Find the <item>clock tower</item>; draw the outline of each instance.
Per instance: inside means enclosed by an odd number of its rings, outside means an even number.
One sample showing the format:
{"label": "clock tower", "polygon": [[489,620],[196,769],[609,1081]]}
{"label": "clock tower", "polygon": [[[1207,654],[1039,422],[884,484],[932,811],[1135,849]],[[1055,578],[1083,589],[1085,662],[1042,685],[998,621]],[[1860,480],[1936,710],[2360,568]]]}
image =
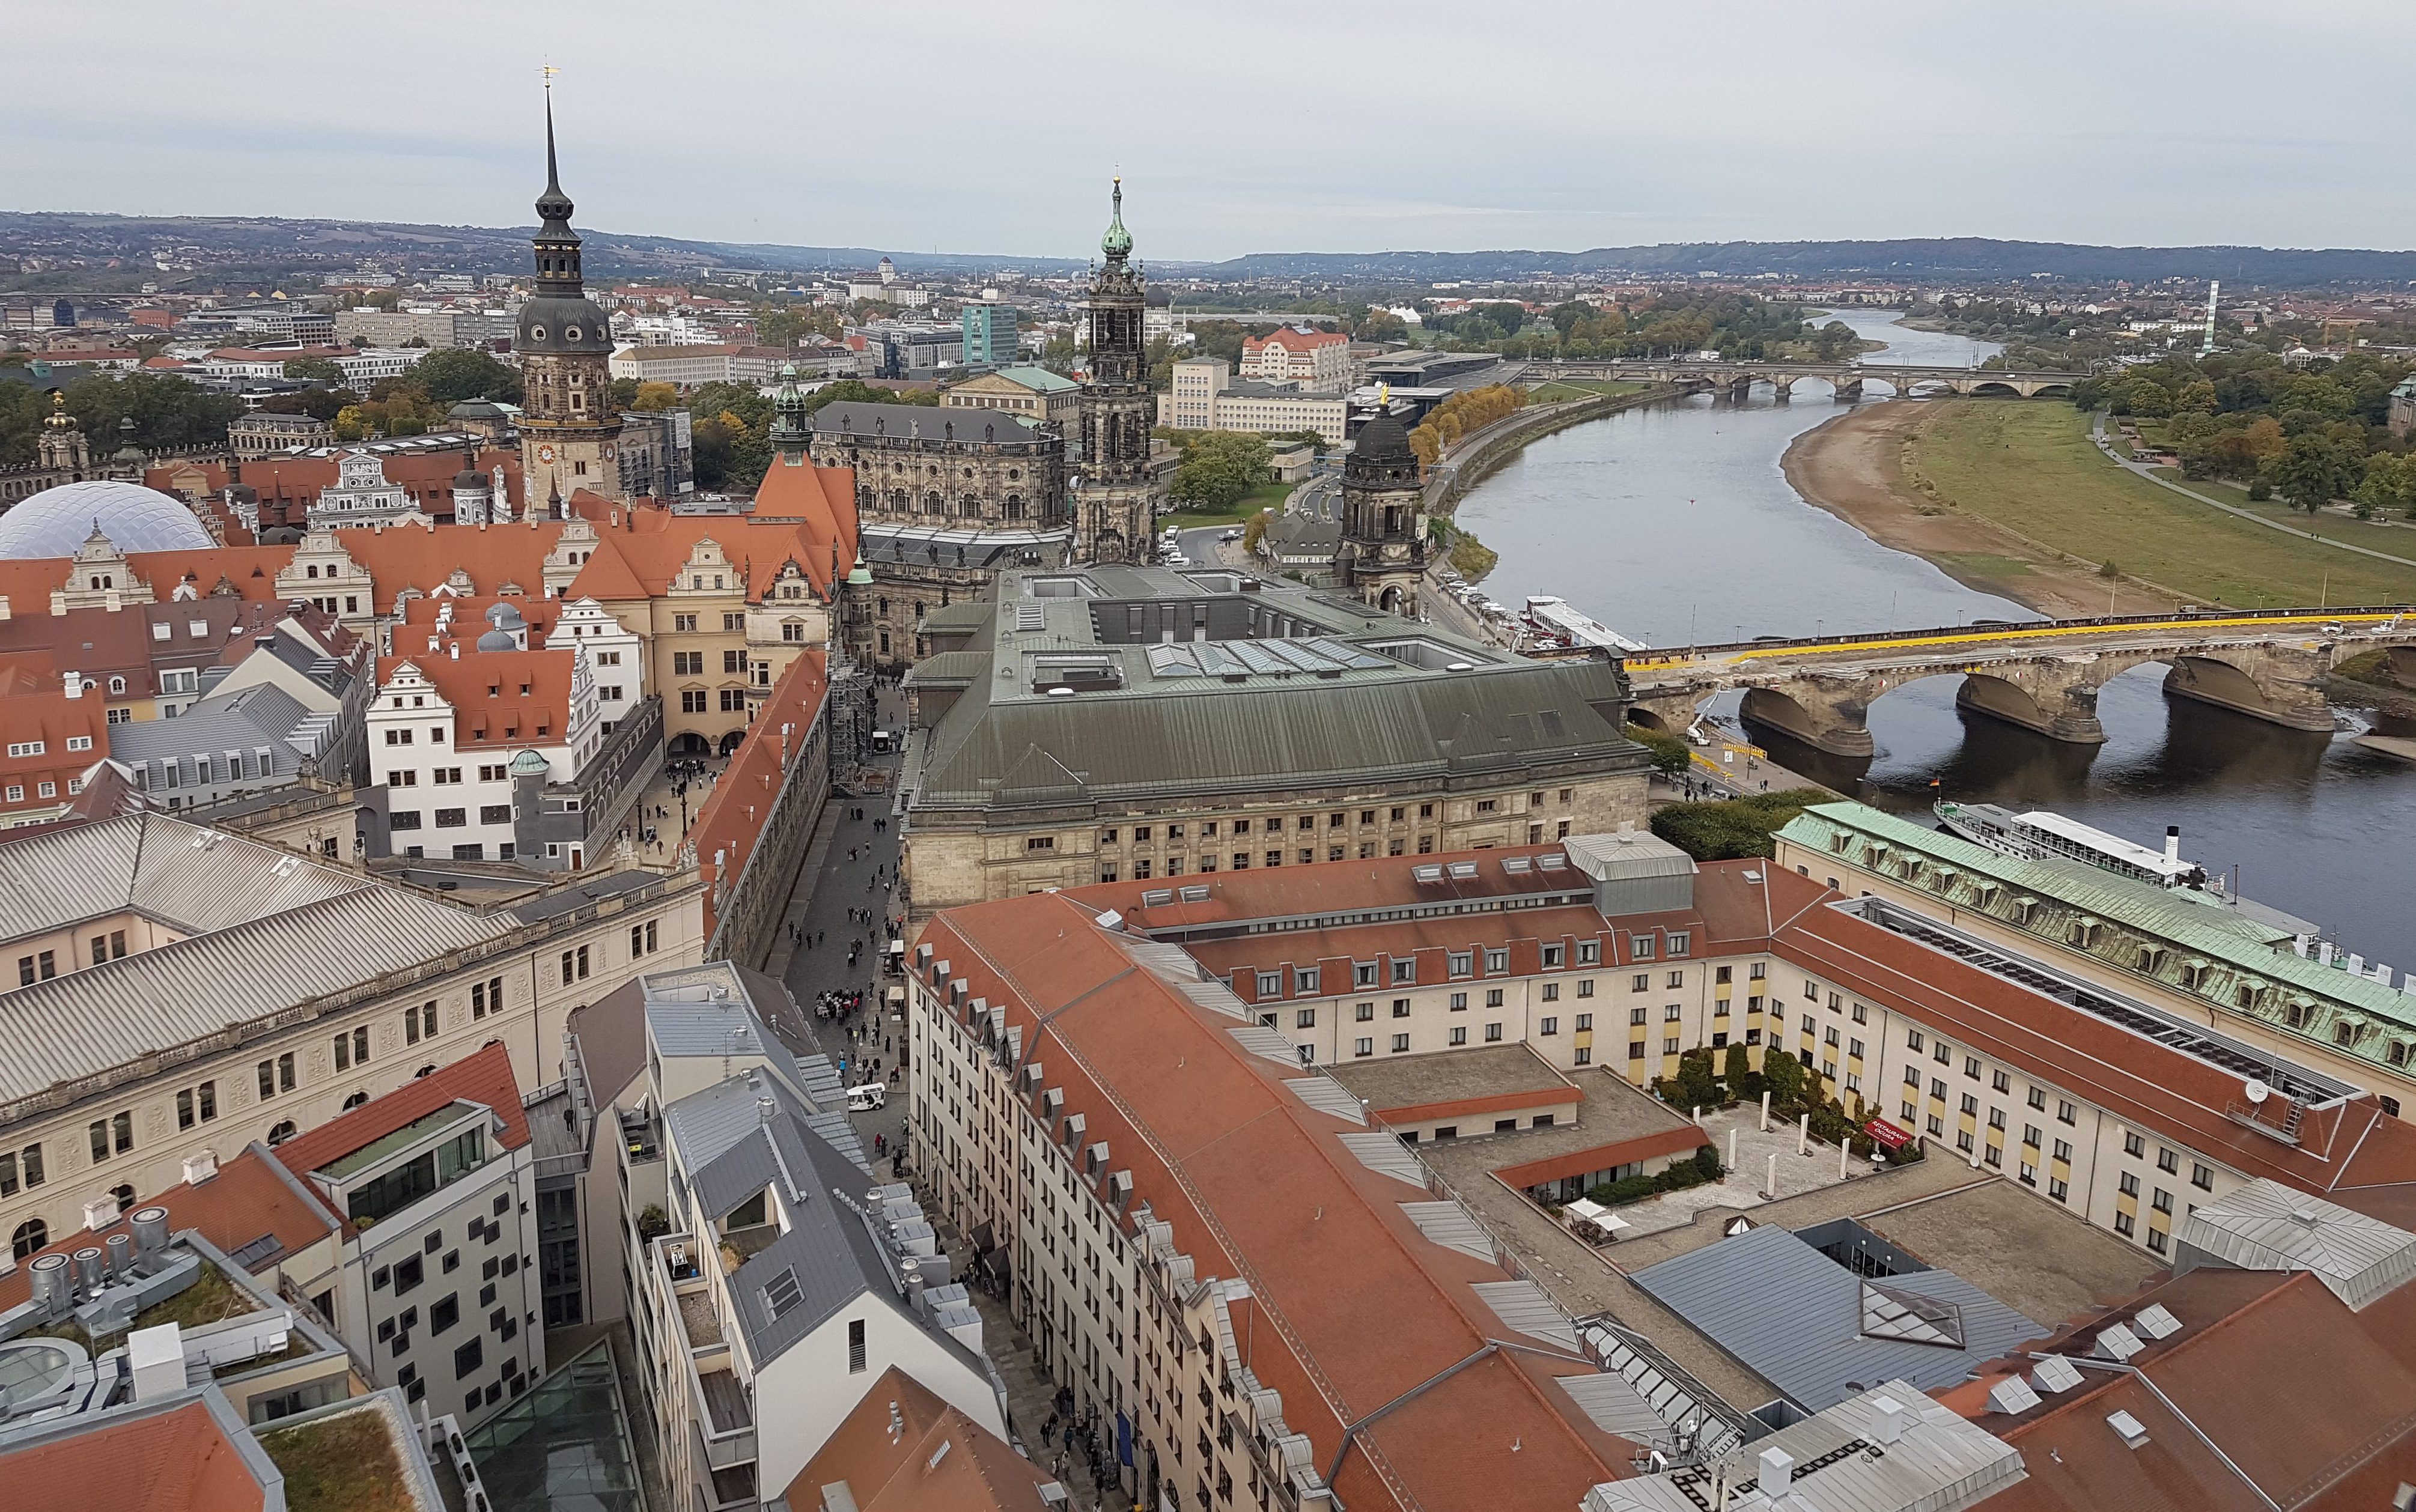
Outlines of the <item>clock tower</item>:
{"label": "clock tower", "polygon": [[536,273],[534,295],[521,309],[515,343],[521,361],[524,393],[519,430],[525,501],[532,518],[542,518],[554,499],[566,500],[581,488],[616,502],[625,499],[616,447],[621,424],[612,400],[609,366],[612,341],[607,314],[584,295],[580,239],[568,223],[574,205],[559,186],[549,88],[546,119],[548,184],[535,204],[541,223],[533,242]]}

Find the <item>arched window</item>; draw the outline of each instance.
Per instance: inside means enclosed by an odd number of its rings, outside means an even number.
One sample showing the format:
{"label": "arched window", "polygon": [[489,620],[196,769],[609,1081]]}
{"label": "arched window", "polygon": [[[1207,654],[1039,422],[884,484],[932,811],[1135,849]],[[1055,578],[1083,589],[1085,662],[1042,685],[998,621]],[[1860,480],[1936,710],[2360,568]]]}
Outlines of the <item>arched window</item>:
{"label": "arched window", "polygon": [[36,1218],[24,1221],[16,1228],[12,1236],[12,1258],[21,1263],[46,1247],[48,1241],[47,1224],[42,1220]]}
{"label": "arched window", "polygon": [[122,675],[112,675],[109,680],[109,692],[113,695],[123,695],[126,691],[127,687],[126,680]]}
{"label": "arched window", "polygon": [[136,1200],[135,1189],[129,1185],[120,1185],[112,1189],[111,1196],[115,1201],[118,1213],[123,1214],[135,1205]]}
{"label": "arched window", "polygon": [[363,1105],[370,1099],[366,1091],[355,1091],[345,1098],[342,1104],[342,1110],[346,1111]]}
{"label": "arched window", "polygon": [[934,516],[939,516],[944,514],[944,505],[942,497],[937,491],[926,494],[925,505],[925,513]]}
{"label": "arched window", "polygon": [[1011,494],[1005,498],[1004,505],[1004,518],[1009,521],[1021,521],[1024,517],[1024,505],[1020,495]]}
{"label": "arched window", "polygon": [[272,1147],[279,1145],[294,1138],[296,1132],[295,1125],[290,1119],[277,1124],[269,1132],[267,1142]]}

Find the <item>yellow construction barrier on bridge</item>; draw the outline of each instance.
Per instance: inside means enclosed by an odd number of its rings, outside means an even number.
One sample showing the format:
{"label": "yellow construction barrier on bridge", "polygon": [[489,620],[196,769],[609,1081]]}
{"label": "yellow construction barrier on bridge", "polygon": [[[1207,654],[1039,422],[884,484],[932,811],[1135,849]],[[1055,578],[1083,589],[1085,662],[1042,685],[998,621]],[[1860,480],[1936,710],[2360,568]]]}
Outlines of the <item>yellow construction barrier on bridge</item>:
{"label": "yellow construction barrier on bridge", "polygon": [[2290,615],[2193,616],[2169,620],[2051,624],[1933,635],[1783,643],[1742,649],[1714,658],[1700,655],[1629,655],[1623,659],[1631,668],[1741,662],[1775,657],[1844,652],[1995,643],[2056,637],[2120,635],[2129,633],[2316,624],[2394,624],[2408,616],[2403,612],[2368,611],[2333,612],[2319,612]]}

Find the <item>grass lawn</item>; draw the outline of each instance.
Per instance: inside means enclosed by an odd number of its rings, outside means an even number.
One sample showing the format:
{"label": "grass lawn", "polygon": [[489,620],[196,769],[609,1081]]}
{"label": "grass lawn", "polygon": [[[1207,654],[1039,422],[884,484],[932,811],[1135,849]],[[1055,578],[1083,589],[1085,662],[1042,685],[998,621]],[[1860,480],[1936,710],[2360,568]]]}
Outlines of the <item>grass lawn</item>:
{"label": "grass lawn", "polygon": [[[1941,400],[1914,436],[1906,460],[1910,481],[1927,480],[1950,505],[2085,561],[2105,563],[2202,602],[2250,608],[2278,605],[2362,605],[2416,601],[2416,567],[2402,567],[2275,532],[2197,504],[2123,471],[2102,456],[2089,439],[2090,417],[2065,403]],[[2359,543],[2388,551],[2402,534],[2365,527]]]}
{"label": "grass lawn", "polygon": [[2257,502],[2249,499],[2247,487],[2234,482],[2183,477],[2177,469],[2158,469],[2159,476],[2169,476],[2175,483],[2231,506],[2299,529],[2368,549],[2416,559],[2416,529],[2408,529],[2405,522],[2370,522],[2330,510],[2309,515],[2277,497]]}
{"label": "grass lawn", "polygon": [[1170,525],[1185,530],[1210,526],[1241,524],[1262,509],[1279,508],[1295,485],[1276,482],[1256,486],[1226,511],[1177,510],[1160,513],[1156,518],[1160,530]]}

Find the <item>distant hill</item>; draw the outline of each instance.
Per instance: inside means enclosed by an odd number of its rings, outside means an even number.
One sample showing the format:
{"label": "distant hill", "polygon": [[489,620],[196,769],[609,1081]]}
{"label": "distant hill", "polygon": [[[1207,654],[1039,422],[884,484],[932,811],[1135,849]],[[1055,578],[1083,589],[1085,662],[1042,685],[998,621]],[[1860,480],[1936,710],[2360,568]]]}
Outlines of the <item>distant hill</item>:
{"label": "distant hill", "polygon": [[1630,273],[1652,275],[1710,273],[1729,278],[1770,274],[1790,279],[1942,281],[2001,281],[2039,275],[2077,283],[2218,278],[2238,284],[2294,288],[2416,282],[2416,251],[2346,249],[2283,249],[2229,246],[2166,248],[2117,247],[1971,238],[1925,238],[1878,241],[1735,242],[1597,249],[1579,252],[1505,250],[1474,252],[1259,253],[1215,264],[1185,265],[1193,274],[1229,278],[1308,278],[1338,280],[1454,280]]}
{"label": "distant hill", "polygon": [[[91,214],[0,212],[0,255],[23,257],[45,252],[147,260],[155,250],[194,248],[215,265],[233,260],[252,266],[343,268],[365,257],[411,259],[418,265],[464,271],[512,271],[526,267],[533,227],[475,227],[261,218],[144,218]],[[604,278],[691,273],[708,267],[775,271],[870,269],[884,254],[881,249],[709,242],[582,228],[588,271]],[[1011,267],[1036,274],[1080,271],[1085,265],[1079,260],[895,251],[886,253],[901,270],[951,274]]]}
{"label": "distant hill", "polygon": [[[1527,250],[1256,253],[1220,262],[1152,261],[1157,270],[1216,280],[1299,279],[1344,283],[1516,280],[1631,273],[1886,281],[1996,282],[2032,277],[2094,284],[2219,278],[2238,287],[2303,288],[2416,283],[2416,251],[2273,249],[2227,246],[2150,248],[1963,238],[1921,240],[1681,243],[1574,251]],[[146,262],[155,250],[195,249],[206,265],[304,270],[347,268],[363,257],[407,258],[419,267],[462,271],[518,271],[526,265],[531,228],[423,225],[303,219],[121,217],[97,214],[0,212],[0,257],[64,253]],[[692,275],[706,267],[799,272],[871,268],[884,254],[881,249],[699,241],[583,228],[588,269],[600,278]],[[1049,276],[1080,272],[1080,260],[890,250],[887,254],[902,271],[946,275],[1010,268]]]}

